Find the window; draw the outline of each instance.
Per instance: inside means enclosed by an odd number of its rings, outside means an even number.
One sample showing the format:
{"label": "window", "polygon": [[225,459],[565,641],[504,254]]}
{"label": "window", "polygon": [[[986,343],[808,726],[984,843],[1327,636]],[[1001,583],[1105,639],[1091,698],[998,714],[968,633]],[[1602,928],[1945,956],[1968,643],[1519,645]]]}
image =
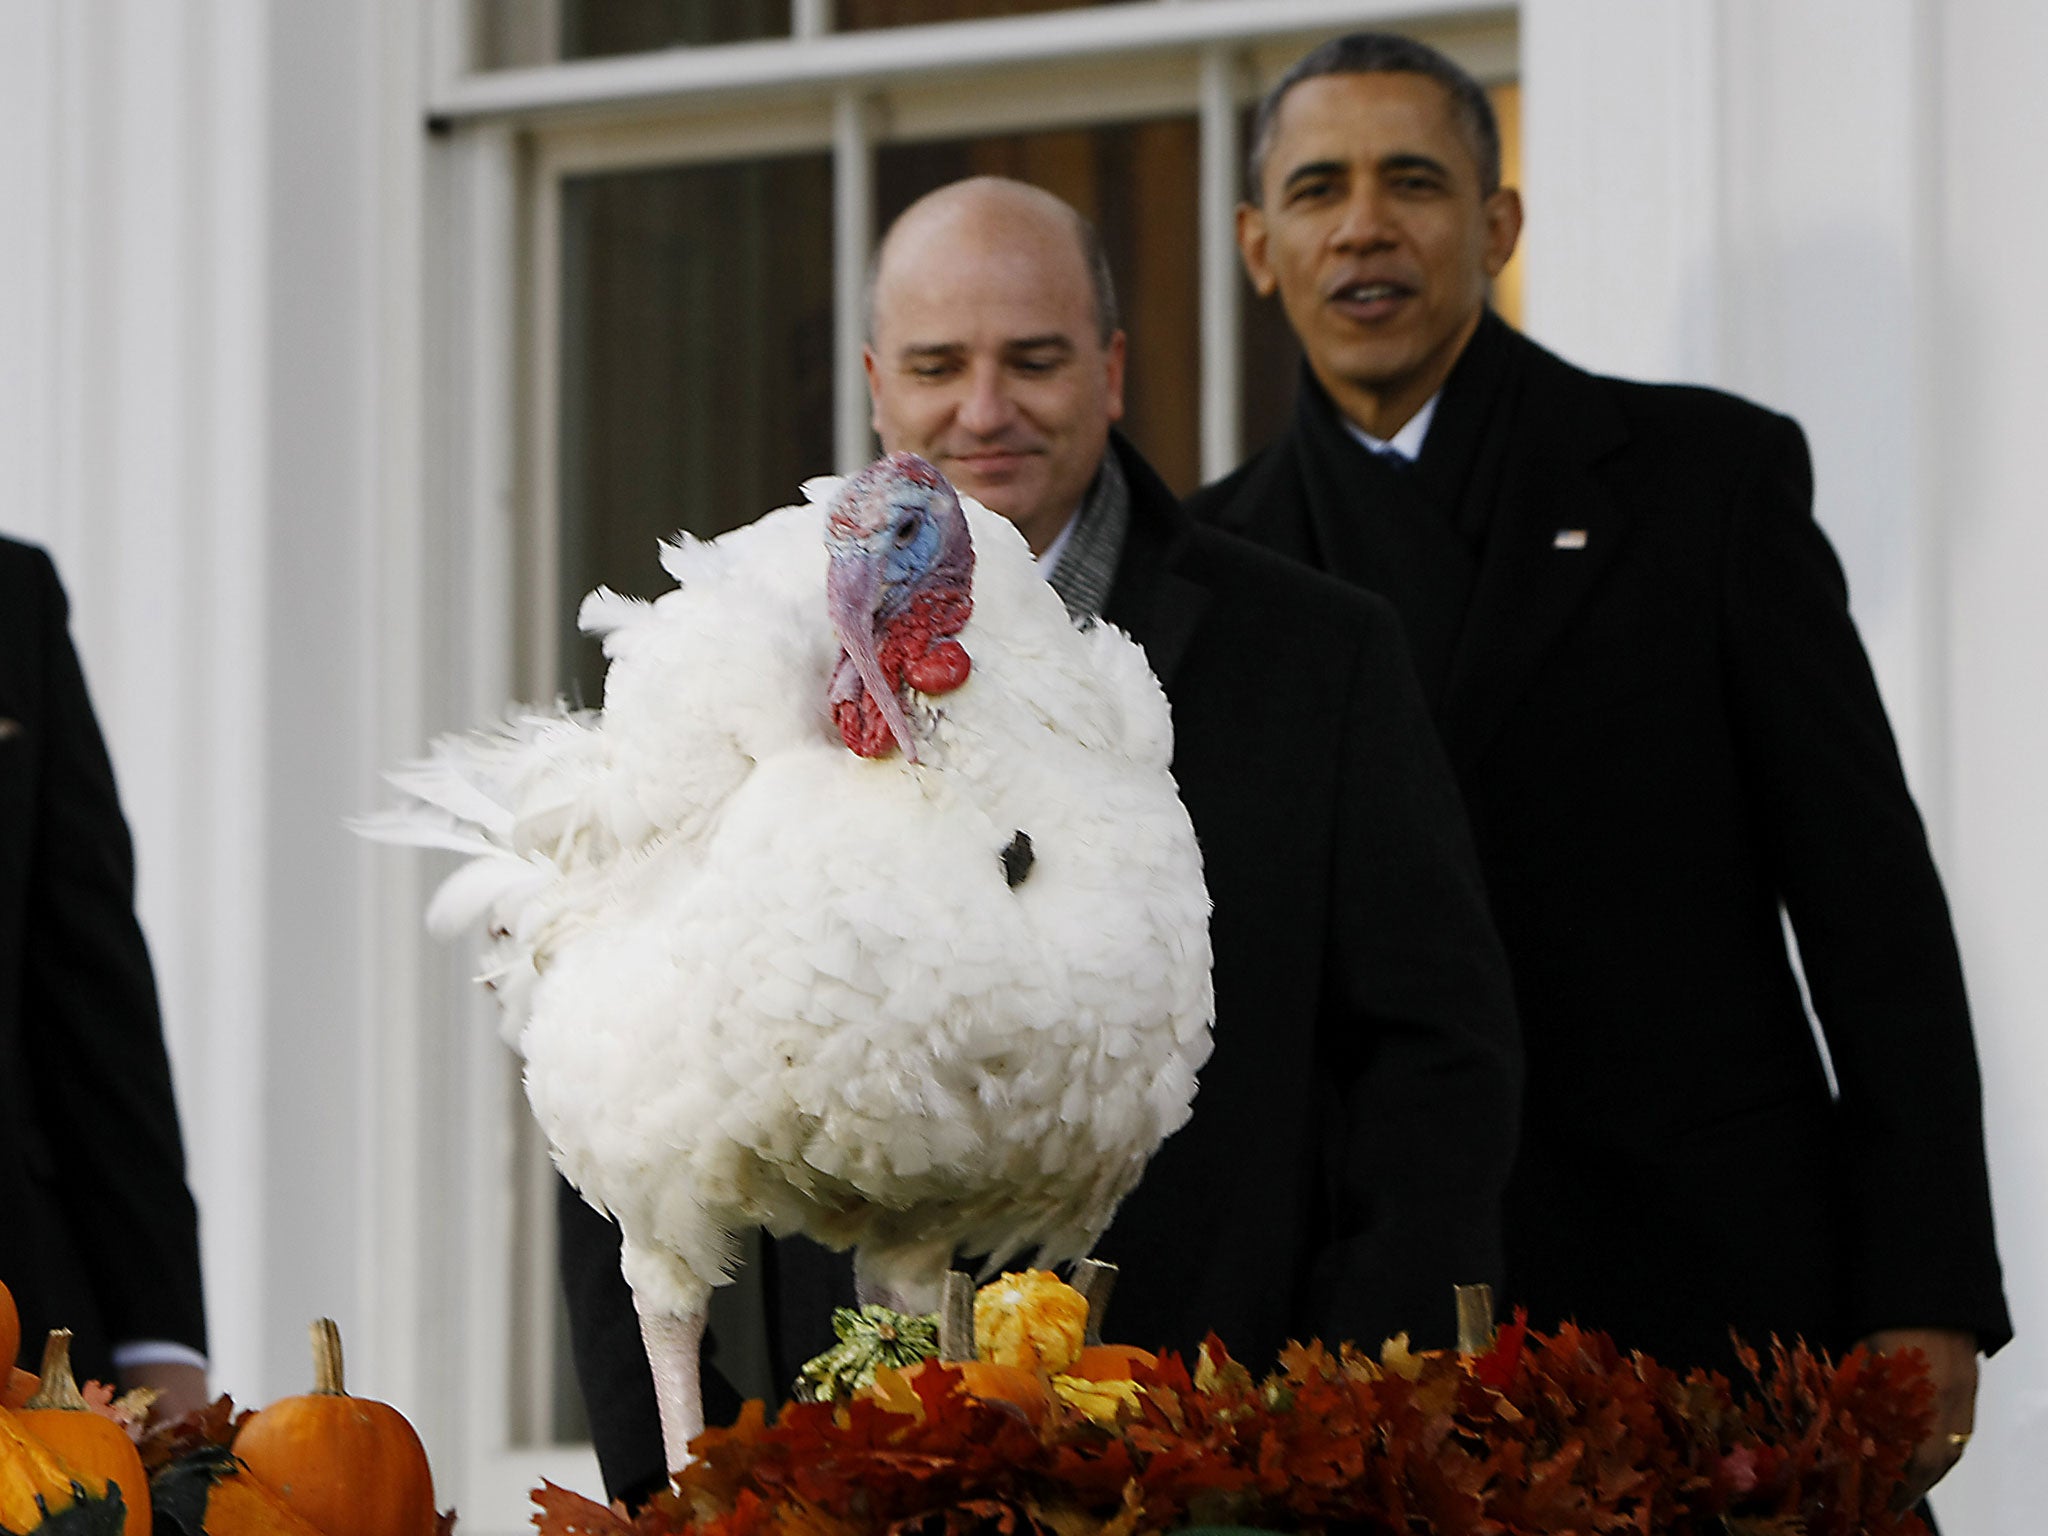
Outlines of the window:
{"label": "window", "polygon": [[601,698],[602,657],[573,627],[579,599],[602,582],[631,595],[652,596],[670,585],[656,562],[656,544],[682,530],[708,538],[797,498],[797,485],[833,462],[833,272],[832,268],[830,156],[811,154],[576,176],[562,186],[562,248],[558,609],[563,618],[562,677],[571,697],[594,704]]}
{"label": "window", "polygon": [[684,46],[701,46],[792,35],[792,0],[473,0],[469,19],[473,61],[481,69],[521,68]]}
{"label": "window", "polygon": [[521,68],[664,49],[817,34],[1010,17],[1104,5],[1141,3],[1137,0],[473,0],[468,18],[474,66],[481,69]]}

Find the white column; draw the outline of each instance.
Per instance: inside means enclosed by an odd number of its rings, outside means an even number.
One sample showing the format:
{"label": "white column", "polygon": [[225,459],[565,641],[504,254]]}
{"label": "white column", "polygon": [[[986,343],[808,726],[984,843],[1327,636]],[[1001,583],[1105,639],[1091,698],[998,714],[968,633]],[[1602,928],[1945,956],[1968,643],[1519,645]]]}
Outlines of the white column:
{"label": "white column", "polygon": [[1942,745],[1942,665],[1946,632],[1939,544],[1926,536],[1936,507],[1924,466],[1935,443],[1924,320],[1932,298],[1923,233],[1931,227],[1936,82],[1925,62],[1915,0],[1812,0],[1796,7],[1741,0],[1725,10],[1724,175],[1724,363],[1720,382],[1796,416],[1807,430],[1815,461],[1817,514],[1844,560],[1858,623],[1876,666],[1915,788],[1939,844],[1950,808]]}
{"label": "white column", "polygon": [[1740,0],[1624,7],[1593,0],[1529,0],[1523,26],[1529,324],[1533,335],[1575,361],[1603,372],[1721,385],[1797,417],[1808,432],[1817,471],[1816,511],[1844,558],[1857,611],[1917,790],[1937,828],[1946,812],[1940,748],[1941,581],[1923,534],[1932,508],[1922,462],[1927,440],[1923,324],[1933,88],[1921,63],[1923,32],[1914,0],[1813,0],[1795,7]]}
{"label": "white column", "polygon": [[2038,253],[2048,248],[2048,207],[2032,194],[2048,124],[2041,72],[2048,57],[2048,9],[2014,0],[1928,0],[1937,21],[1932,47],[1914,71],[1940,88],[1938,193],[1925,222],[1934,236],[1926,456],[1933,499],[1930,523],[1943,551],[1950,623],[1946,755],[1952,792],[1945,870],[1964,948],[1986,1081],[1988,1135],[2002,1254],[2018,1338],[1985,1367],[1975,1442],[1935,1504],[1945,1531],[2024,1536],[2039,1529],[2048,1493],[2048,1336],[2048,1035],[2041,1023],[2048,982],[2048,807],[2040,771],[2048,756],[2048,498],[2043,489],[2041,444],[2048,415],[2048,284],[2043,284]]}
{"label": "white column", "polygon": [[271,949],[264,888],[266,620],[270,592],[266,508],[267,8],[251,0],[173,6],[110,3],[0,6],[0,199],[17,222],[0,246],[0,526],[52,548],[73,598],[73,623],[137,844],[140,911],[155,959],[203,1232],[217,1372],[223,1382],[253,1377],[259,1353],[243,1321],[262,1312],[266,1160],[260,1125],[269,1044],[262,1007]]}
{"label": "white column", "polygon": [[1721,126],[1718,13],[1715,0],[1681,0],[1647,5],[1595,0],[1524,0],[1521,19],[1523,142],[1527,319],[1531,335],[1582,365],[1631,377],[1713,379],[1721,363]]}
{"label": "white column", "polygon": [[1689,0],[1651,6],[1584,0],[1524,0],[1523,27],[1531,332],[1595,369],[1720,384],[1799,417],[1814,447],[1818,514],[1834,541],[1951,894],[1975,1009],[2001,1246],[2019,1339],[1986,1367],[1974,1446],[1934,1502],[1946,1528],[1998,1536],[2033,1532],[2048,1496],[2048,1348],[2034,1323],[2048,1312],[2048,1048],[2039,1025],[2048,916],[2048,807],[2038,765],[2048,761],[2048,526],[2037,447],[2048,412],[2048,294],[2037,255],[2048,243],[2048,208],[2029,194],[2048,123],[2039,77],[2048,53],[2048,11],[2016,0]]}

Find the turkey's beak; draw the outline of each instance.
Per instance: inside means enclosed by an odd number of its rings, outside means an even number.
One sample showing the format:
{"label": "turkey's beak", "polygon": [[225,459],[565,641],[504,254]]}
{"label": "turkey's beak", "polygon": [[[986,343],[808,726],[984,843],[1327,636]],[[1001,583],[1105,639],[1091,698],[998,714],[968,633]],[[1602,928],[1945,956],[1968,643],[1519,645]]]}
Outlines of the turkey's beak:
{"label": "turkey's beak", "polygon": [[828,608],[837,636],[907,759],[912,765],[919,761],[910,724],[895,693],[884,678],[874,646],[874,617],[880,593],[880,563],[862,553],[841,554],[835,549],[828,564],[827,583]]}

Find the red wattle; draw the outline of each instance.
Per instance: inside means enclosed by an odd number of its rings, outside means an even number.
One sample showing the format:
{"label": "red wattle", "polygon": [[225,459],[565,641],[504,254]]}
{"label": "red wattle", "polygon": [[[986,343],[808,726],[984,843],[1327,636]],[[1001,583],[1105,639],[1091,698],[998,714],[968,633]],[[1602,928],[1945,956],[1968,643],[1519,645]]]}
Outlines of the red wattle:
{"label": "red wattle", "polygon": [[963,648],[950,638],[964,626],[972,612],[971,595],[963,588],[946,587],[920,592],[902,612],[883,625],[877,647],[885,675],[899,689],[905,682],[927,694],[948,692],[966,682],[972,664]]}
{"label": "red wattle", "polygon": [[878,709],[864,689],[859,698],[841,701],[833,705],[833,718],[843,740],[850,750],[865,758],[881,758],[897,749],[895,737]]}
{"label": "red wattle", "polygon": [[926,694],[939,694],[951,691],[965,682],[971,670],[971,661],[966,651],[956,640],[941,640],[923,655],[909,661],[904,673],[911,686]]}
{"label": "red wattle", "polygon": [[[946,587],[919,592],[905,608],[882,626],[877,636],[876,657],[886,682],[900,695],[906,685],[928,695],[948,693],[965,683],[973,665],[964,647],[950,637],[963,627],[972,613],[972,596],[964,588]],[[886,757],[897,745],[884,717],[864,686],[856,697],[833,703],[833,718],[846,745],[858,755],[871,758]]]}

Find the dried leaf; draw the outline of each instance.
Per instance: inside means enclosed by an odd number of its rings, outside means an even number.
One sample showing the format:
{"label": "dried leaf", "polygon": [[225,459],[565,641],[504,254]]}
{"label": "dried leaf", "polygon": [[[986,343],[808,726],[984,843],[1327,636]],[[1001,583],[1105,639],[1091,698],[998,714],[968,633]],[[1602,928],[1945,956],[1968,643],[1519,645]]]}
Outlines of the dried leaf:
{"label": "dried leaf", "polygon": [[1383,1370],[1411,1381],[1418,1379],[1423,1367],[1423,1358],[1410,1351],[1408,1334],[1403,1332],[1383,1342],[1380,1359]]}
{"label": "dried leaf", "polygon": [[614,1509],[545,1481],[530,1495],[538,1510],[533,1522],[540,1536],[632,1536],[632,1524]]}
{"label": "dried leaf", "polygon": [[1519,1316],[1473,1361],[1388,1342],[1377,1365],[1350,1346],[1289,1345],[1273,1374],[1258,1382],[1212,1337],[1190,1369],[1178,1356],[1132,1354],[1106,1377],[1132,1394],[1113,1416],[1095,1421],[1060,1394],[1037,1416],[963,1392],[958,1369],[931,1364],[882,1377],[879,1392],[838,1405],[791,1405],[771,1424],[758,1404],[694,1444],[699,1459],[629,1525],[591,1527],[604,1536],[1026,1536],[1126,1536],[1208,1522],[1297,1531],[1348,1527],[1434,1536],[1545,1536],[1733,1530],[1754,1536],[1921,1536],[1918,1520],[1885,1510],[1913,1436],[1924,1426],[1930,1390],[1917,1360],[1851,1354],[1838,1365],[1800,1346],[1773,1345],[1768,1366],[1755,1353],[1756,1390],[1738,1400],[1722,1377],[1698,1371],[1682,1379],[1642,1354],[1623,1356],[1604,1335],[1567,1325],[1543,1336]]}
{"label": "dried leaf", "polygon": [[151,1473],[207,1447],[227,1447],[231,1444],[241,1422],[249,1416],[247,1412],[238,1414],[231,1398],[225,1395],[180,1419],[147,1427],[138,1447],[145,1470]]}
{"label": "dried leaf", "polygon": [[925,1413],[923,1402],[903,1371],[893,1367],[883,1366],[874,1369],[865,1390],[868,1396],[886,1411],[922,1419]]}

